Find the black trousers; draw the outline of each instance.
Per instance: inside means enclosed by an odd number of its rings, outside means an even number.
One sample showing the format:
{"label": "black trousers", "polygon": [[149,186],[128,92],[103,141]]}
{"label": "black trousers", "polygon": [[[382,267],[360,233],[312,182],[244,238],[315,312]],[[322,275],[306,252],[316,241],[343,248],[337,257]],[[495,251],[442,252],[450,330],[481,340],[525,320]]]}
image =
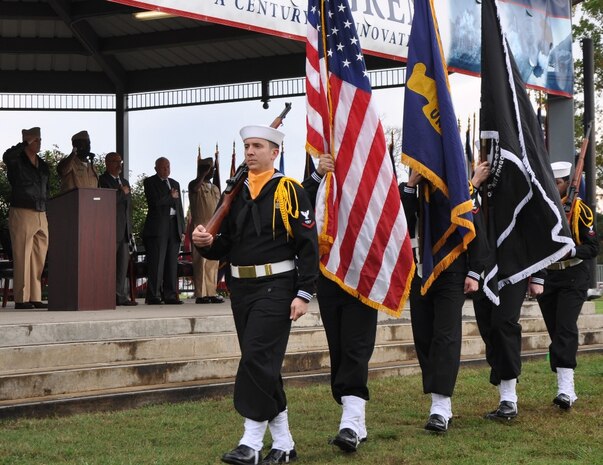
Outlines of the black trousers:
{"label": "black trousers", "polygon": [[359,300],[347,293],[334,282],[320,274],[317,287],[317,294],[320,311],[328,342],[331,366],[331,388],[334,399],[341,405],[341,396],[354,396],[369,400],[368,377],[368,364],[374,349],[378,314],[376,310],[364,304]]}
{"label": "black trousers", "polygon": [[579,333],[577,321],[582,309],[583,304],[586,299],[589,280],[589,273],[587,265],[583,262],[567,269],[558,271],[548,271],[545,281],[544,293],[537,299],[551,340],[549,348],[551,370],[556,372],[556,368],[569,368],[573,369],[577,366],[576,355],[578,349]]}
{"label": "black trousers", "polygon": [[411,322],[416,353],[421,367],[424,393],[434,393],[451,397],[453,393],[459,369],[462,337],[462,308],[465,300],[464,289],[465,274],[456,272],[444,272],[434,282],[425,296],[420,295],[421,279],[416,273],[412,283],[410,297]]}
{"label": "black trousers", "polygon": [[129,300],[129,288],[126,283],[127,273],[130,255],[129,252],[129,243],[127,238],[122,238],[116,242],[116,303],[121,304],[124,302]]}
{"label": "black trousers", "polygon": [[180,247],[180,237],[178,233],[178,226],[176,216],[172,216],[170,220],[170,232],[167,237],[159,236],[145,236],[144,241],[148,275],[147,288],[147,298],[168,299],[176,299],[178,295],[178,282],[177,275],[178,255]]}
{"label": "black trousers", "polygon": [[287,402],[281,375],[281,371],[291,327],[290,312],[291,303],[295,296],[295,271],[266,277],[251,279],[243,279],[231,278],[231,303],[241,354],[241,358],[236,376],[234,392],[234,407],[243,417],[258,421],[270,421],[286,408]]}
{"label": "black trousers", "polygon": [[499,385],[501,380],[507,380],[518,378],[521,372],[521,327],[519,320],[522,306],[527,290],[529,280],[525,279],[517,283],[504,286],[499,293],[500,303],[497,307],[482,294],[474,298],[474,309],[479,330],[486,347],[486,358],[491,368],[490,381],[493,385]]}

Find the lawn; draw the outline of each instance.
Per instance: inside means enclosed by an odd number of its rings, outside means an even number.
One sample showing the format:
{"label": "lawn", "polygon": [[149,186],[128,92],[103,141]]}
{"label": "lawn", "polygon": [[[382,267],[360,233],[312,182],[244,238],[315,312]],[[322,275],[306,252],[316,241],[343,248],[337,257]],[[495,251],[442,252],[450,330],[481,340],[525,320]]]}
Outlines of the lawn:
{"label": "lawn", "polygon": [[[420,376],[373,380],[370,384],[372,398],[367,409],[368,440],[356,454],[345,455],[327,444],[328,438],[336,433],[340,410],[331,398],[328,385],[288,389],[290,420],[300,464],[375,464],[384,465],[445,464],[463,465],[496,464],[535,464],[542,465],[603,464],[603,354],[580,355],[576,383],[579,399],[571,412],[561,412],[550,403],[556,393],[555,378],[544,359],[525,363],[518,390],[520,415],[516,420],[502,424],[483,419],[484,413],[494,408],[498,400],[496,389],[487,382],[487,368],[461,368],[453,404],[455,419],[450,431],[444,435],[428,434],[423,429],[429,406],[428,396],[422,395]],[[217,464],[222,453],[235,446],[241,434],[242,420],[234,411],[230,397],[178,404],[151,406],[134,410],[109,413],[86,414],[50,419],[0,420],[0,465],[176,465]],[[264,453],[269,449],[270,439],[267,434]]]}

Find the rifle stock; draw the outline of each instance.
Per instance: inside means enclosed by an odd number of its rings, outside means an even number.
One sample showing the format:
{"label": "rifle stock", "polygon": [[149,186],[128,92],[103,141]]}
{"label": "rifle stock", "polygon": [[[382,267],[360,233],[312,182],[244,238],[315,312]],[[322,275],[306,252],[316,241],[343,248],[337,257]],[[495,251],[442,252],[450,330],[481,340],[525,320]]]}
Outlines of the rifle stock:
{"label": "rifle stock", "polygon": [[285,108],[273,121],[270,125],[271,128],[277,129],[281,126],[284,119],[290,110],[292,105],[290,102],[286,102],[288,103],[285,103]]}
{"label": "rifle stock", "polygon": [[584,161],[589,141],[592,124],[592,120],[588,125],[586,133],[581,145],[581,147],[575,169],[574,176],[570,185],[566,199],[563,205],[564,211],[566,214],[568,221],[571,218],[578,195],[584,165]]}
{"label": "rifle stock", "polygon": [[248,166],[243,162],[238,168],[234,176],[227,180],[227,186],[214,213],[205,227],[206,231],[215,237],[218,233],[222,222],[230,210],[232,203],[242,188],[248,173]]}
{"label": "rifle stock", "polygon": [[[249,170],[244,161],[237,169],[233,177],[227,180],[227,186],[221,197],[219,204],[211,218],[205,226],[206,231],[215,237],[218,233],[222,223],[230,211],[233,200],[237,197],[243,186]],[[287,114],[291,108],[291,102],[285,103],[285,109],[273,121],[270,126],[276,130],[282,123]]]}

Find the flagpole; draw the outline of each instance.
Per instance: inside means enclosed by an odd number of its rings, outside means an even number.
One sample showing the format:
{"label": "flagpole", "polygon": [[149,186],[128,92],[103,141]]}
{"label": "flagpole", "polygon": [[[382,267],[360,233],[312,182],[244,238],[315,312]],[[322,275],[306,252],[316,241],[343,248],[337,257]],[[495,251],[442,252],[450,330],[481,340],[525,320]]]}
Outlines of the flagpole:
{"label": "flagpole", "polygon": [[[326,39],[325,26],[326,24],[324,10],[325,12],[325,0],[321,0],[321,13],[320,17],[321,25],[321,37],[323,46],[323,50],[326,73],[327,96],[327,100],[329,116],[329,126],[330,132],[329,137],[330,153],[335,160],[333,134],[334,134],[333,113],[333,108],[331,90],[329,82],[329,60],[326,48]],[[331,177],[330,171],[327,175],[327,181],[330,181]]]}
{"label": "flagpole", "polygon": [[[472,136],[472,150],[475,150],[476,144],[475,146],[476,138],[476,114],[474,111],[473,116]],[[477,165],[477,160],[475,156],[474,157],[474,164],[473,168],[474,170]]]}
{"label": "flagpole", "polygon": [[235,174],[236,170],[236,148],[235,141],[233,141],[233,145],[231,161],[230,175],[231,179]]}

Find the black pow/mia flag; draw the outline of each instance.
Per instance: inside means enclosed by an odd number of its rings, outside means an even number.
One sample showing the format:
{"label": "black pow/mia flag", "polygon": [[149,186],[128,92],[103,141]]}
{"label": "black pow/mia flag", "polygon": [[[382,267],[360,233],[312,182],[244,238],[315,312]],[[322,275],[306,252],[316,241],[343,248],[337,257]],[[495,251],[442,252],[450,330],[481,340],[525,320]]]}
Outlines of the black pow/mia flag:
{"label": "black pow/mia flag", "polygon": [[492,171],[487,186],[487,194],[483,202],[486,212],[488,237],[491,255],[484,279],[484,292],[493,303],[499,304],[498,291],[505,285],[515,283],[542,269],[566,255],[574,245],[556,186],[542,134],[537,119],[505,37],[502,33],[495,0],[483,0],[482,5],[481,95],[481,113],[480,122],[481,138],[487,140]]}

